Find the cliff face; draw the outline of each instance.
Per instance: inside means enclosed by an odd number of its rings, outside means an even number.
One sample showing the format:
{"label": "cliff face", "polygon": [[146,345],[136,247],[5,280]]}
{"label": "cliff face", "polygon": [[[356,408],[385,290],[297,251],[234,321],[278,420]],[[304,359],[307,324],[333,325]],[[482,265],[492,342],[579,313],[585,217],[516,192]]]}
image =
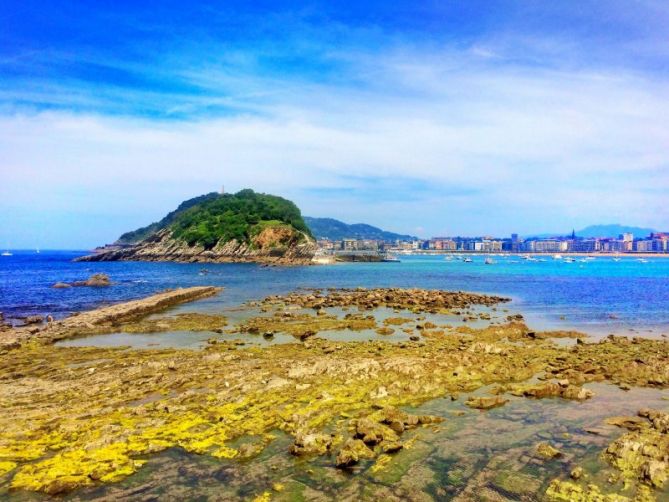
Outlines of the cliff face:
{"label": "cliff face", "polygon": [[310,264],[317,248],[316,243],[309,237],[292,228],[284,227],[270,227],[263,230],[248,243],[232,240],[225,242],[221,240],[211,250],[199,245],[189,245],[183,240],[175,239],[169,229],[162,230],[134,245],[122,248],[101,249],[94,254],[76,259],[79,261],[164,261],[187,262],[249,262],[288,265]]}

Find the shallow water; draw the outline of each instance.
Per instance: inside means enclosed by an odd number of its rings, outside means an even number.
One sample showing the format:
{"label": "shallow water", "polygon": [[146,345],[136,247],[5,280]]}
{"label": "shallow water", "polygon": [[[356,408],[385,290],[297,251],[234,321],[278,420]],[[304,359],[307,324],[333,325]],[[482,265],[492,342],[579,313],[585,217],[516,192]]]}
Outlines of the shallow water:
{"label": "shallow water", "polygon": [[[291,335],[279,332],[275,333],[271,338],[265,338],[261,334],[241,333],[218,333],[211,331],[192,332],[188,331],[168,331],[155,333],[120,333],[101,334],[59,341],[55,345],[63,347],[83,347],[87,346],[106,347],[120,347],[125,346],[139,349],[174,348],[203,349],[211,341],[238,341],[248,345],[266,346],[282,343],[294,343],[298,340]],[[414,328],[418,324],[428,321],[439,326],[451,327],[466,326],[477,329],[486,327],[493,323],[502,324],[509,312],[506,308],[493,310],[488,307],[474,306],[467,310],[467,315],[471,317],[486,313],[491,318],[462,321],[464,315],[424,314],[418,315],[406,310],[396,311],[385,308],[379,308],[364,314],[374,316],[379,327],[384,326],[383,321],[391,317],[401,317],[414,320],[399,326],[392,326],[394,333],[382,336],[373,329],[354,330],[336,330],[320,331],[316,336],[333,341],[349,342],[354,341],[381,340],[391,342],[408,342],[410,335],[401,330],[405,327]],[[252,317],[270,315],[255,308],[244,308],[238,307],[221,309],[217,302],[206,301],[182,305],[154,317],[195,311],[225,315],[228,319],[228,330]],[[339,308],[326,308],[324,312],[342,318],[349,312]],[[300,314],[304,313],[313,315],[313,310],[289,308],[290,312]],[[565,339],[555,339],[556,343],[566,345]],[[411,334],[417,334],[413,328]]]}
{"label": "shallow water", "polygon": [[[647,264],[628,257],[617,262],[603,256],[587,263],[569,263],[549,258],[543,262],[496,257],[496,265],[484,265],[482,256],[474,257],[474,263],[464,263],[458,260],[446,261],[440,256],[404,256],[401,263],[358,263],[323,266],[281,268],[242,264],[193,264],[126,262],[98,263],[73,263],[72,259],[84,252],[16,252],[13,256],[0,258],[0,311],[10,318],[39,313],[63,317],[71,312],[95,307],[107,303],[139,298],[170,287],[205,285],[223,286],[227,289],[221,296],[196,303],[198,309],[220,310],[272,294],[285,293],[301,287],[416,287],[432,289],[463,290],[508,296],[514,299],[509,308],[523,313],[533,328],[578,329],[597,334],[629,333],[656,337],[669,332],[669,258],[649,258]],[[54,282],[79,280],[98,272],[107,273],[115,283],[110,288],[51,289]]]}

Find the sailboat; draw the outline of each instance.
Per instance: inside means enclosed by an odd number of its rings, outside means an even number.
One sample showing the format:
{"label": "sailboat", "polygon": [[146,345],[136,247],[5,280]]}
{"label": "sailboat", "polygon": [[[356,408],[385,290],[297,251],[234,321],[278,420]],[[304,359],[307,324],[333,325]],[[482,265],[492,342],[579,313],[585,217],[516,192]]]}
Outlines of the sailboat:
{"label": "sailboat", "polygon": [[2,253],[1,252],[1,256],[10,256],[14,255],[9,251],[7,250]]}

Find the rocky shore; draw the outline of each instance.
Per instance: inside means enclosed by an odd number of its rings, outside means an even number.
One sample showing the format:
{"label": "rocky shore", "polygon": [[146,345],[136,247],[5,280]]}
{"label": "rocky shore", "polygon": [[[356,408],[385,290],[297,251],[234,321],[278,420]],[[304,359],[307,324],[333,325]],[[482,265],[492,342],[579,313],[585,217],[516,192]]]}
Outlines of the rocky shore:
{"label": "rocky shore", "polygon": [[[144,309],[140,301],[81,314],[34,338],[48,343],[33,343],[26,337],[17,349],[0,354],[0,476],[12,489],[58,494],[122,480],[139,471],[159,452],[175,449],[228,462],[244,462],[257,457],[273,445],[279,431],[291,439],[284,456],[301,458],[302,470],[317,465],[346,470],[352,477],[365,470],[380,472],[393,469],[394,458],[404,451],[411,451],[420,431],[449,427],[450,416],[410,412],[403,408],[442,398],[465,401],[471,417],[506,408],[512,400],[548,400],[552,403],[587,402],[598,397],[587,385],[602,381],[626,390],[635,387],[660,390],[669,387],[669,345],[666,341],[612,336],[594,344],[582,333],[564,332],[537,333],[529,329],[518,315],[503,323],[480,328],[439,324],[423,317],[432,312],[471,316],[473,305],[494,306],[504,298],[439,291],[391,289],[310,291],[271,297],[246,307],[260,310],[262,315],[239,321],[230,331],[253,338],[265,334],[263,323],[271,323],[273,333],[309,330],[310,335],[292,343],[248,346],[238,340],[212,339],[204,350],[59,347],[48,342],[115,324],[114,328],[134,332],[169,329],[171,322],[215,331],[225,320],[218,317],[141,317],[178,299],[217,293],[213,287],[152,298]],[[667,414],[661,410],[646,410],[636,420],[618,420],[630,433],[615,440],[601,453],[612,482],[600,488],[574,464],[575,476],[555,479],[546,495],[551,500],[623,500],[637,496],[653,501],[655,490],[662,489],[669,472]],[[402,327],[404,342],[389,342],[383,334],[366,341],[330,341],[317,336],[326,330],[356,329],[360,326]],[[268,470],[266,486],[251,494],[267,501],[275,494],[288,501],[292,494]],[[537,444],[535,454],[544,462],[560,456],[560,450],[544,441]],[[393,309],[397,316],[386,322],[374,317],[378,308]],[[557,338],[580,340],[568,345],[554,343]],[[359,308],[359,313],[337,313],[335,309]]]}
{"label": "rocky shore", "polygon": [[83,262],[104,261],[167,261],[191,263],[259,263],[275,265],[310,265],[317,249],[316,242],[292,229],[282,227],[266,229],[248,243],[233,240],[219,243],[210,250],[200,245],[189,245],[184,241],[173,238],[171,232],[165,229],[132,246],[121,247],[101,248],[96,253],[75,259]]}
{"label": "rocky shore", "polygon": [[106,331],[132,321],[166,309],[172,306],[215,295],[222,289],[207,286],[203,287],[180,288],[156,294],[143,299],[123,303],[86,312],[79,313],[59,321],[49,321],[36,323],[0,332],[0,354],[8,350],[17,348],[26,342],[34,342],[51,343],[66,338]]}

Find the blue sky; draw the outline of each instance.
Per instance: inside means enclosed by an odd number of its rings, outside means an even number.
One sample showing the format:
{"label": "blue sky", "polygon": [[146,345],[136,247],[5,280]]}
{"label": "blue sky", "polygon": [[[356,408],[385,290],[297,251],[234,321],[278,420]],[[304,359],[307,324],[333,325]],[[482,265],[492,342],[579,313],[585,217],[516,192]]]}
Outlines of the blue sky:
{"label": "blue sky", "polygon": [[666,229],[669,221],[669,43],[669,3],[660,0],[542,1],[459,0],[424,2],[57,2],[43,1],[4,1],[0,6],[0,247],[85,248],[115,239],[120,233],[158,219],[184,199],[225,186],[232,191],[247,187],[290,197],[309,215],[333,217],[419,235],[536,233],[583,227],[592,223],[620,222]]}

